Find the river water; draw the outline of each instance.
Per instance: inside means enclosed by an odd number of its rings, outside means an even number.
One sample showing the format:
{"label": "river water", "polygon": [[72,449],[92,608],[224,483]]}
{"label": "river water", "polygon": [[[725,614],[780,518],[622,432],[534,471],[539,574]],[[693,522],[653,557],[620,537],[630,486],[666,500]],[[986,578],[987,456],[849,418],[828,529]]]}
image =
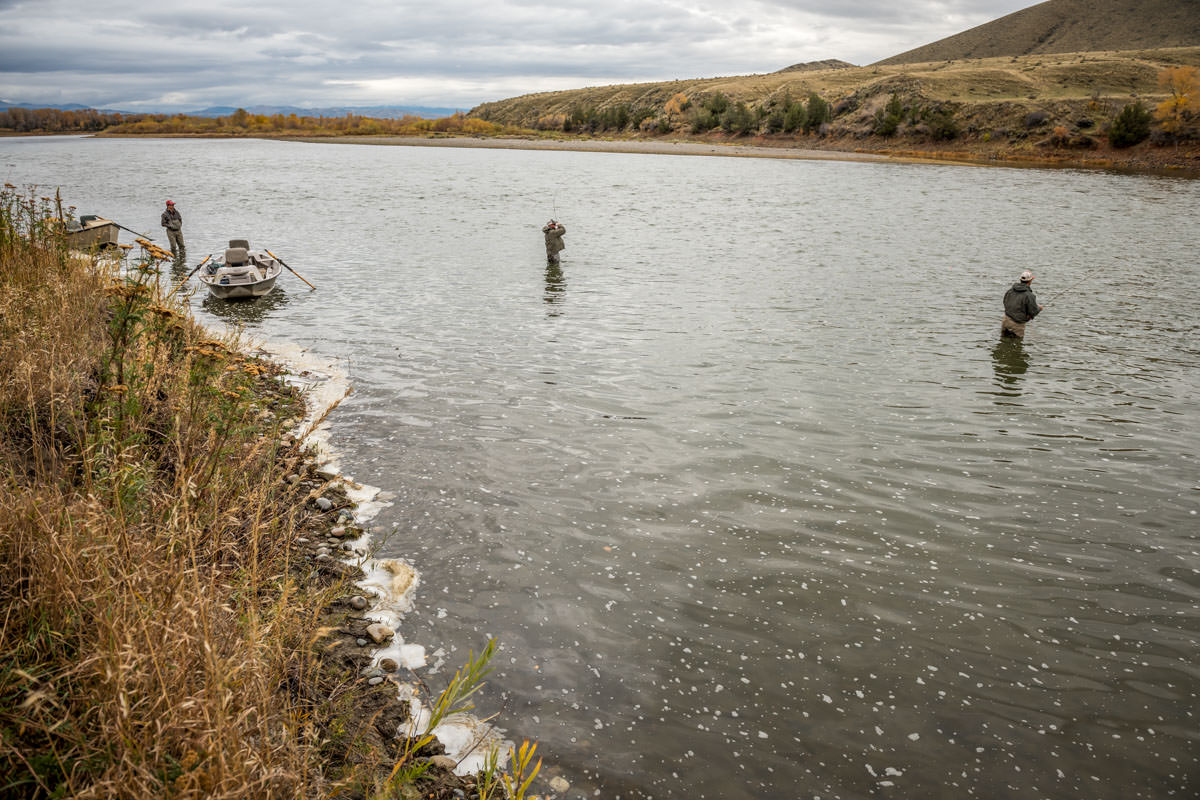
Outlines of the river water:
{"label": "river water", "polygon": [[[646,798],[1161,798],[1199,793],[1200,403],[1200,182],[1070,170],[232,141],[0,139],[0,171],[11,184],[59,188],[76,207],[155,234],[163,199],[178,202],[193,264],[234,237],[271,248],[319,289],[287,276],[269,302],[239,307],[192,298],[202,321],[240,321],[256,336],[299,344],[343,362],[355,390],[331,418],[347,472],[395,496],[376,522],[388,535],[381,554],[411,558],[424,578],[404,635],[439,652],[433,686],[491,635],[503,643],[480,710],[497,713],[511,738],[537,738],[547,771],[573,783],[565,797]],[[1023,343],[999,343],[1000,296],[1026,267],[1046,308]],[[552,215],[568,228],[561,270],[546,269],[540,227]]]}

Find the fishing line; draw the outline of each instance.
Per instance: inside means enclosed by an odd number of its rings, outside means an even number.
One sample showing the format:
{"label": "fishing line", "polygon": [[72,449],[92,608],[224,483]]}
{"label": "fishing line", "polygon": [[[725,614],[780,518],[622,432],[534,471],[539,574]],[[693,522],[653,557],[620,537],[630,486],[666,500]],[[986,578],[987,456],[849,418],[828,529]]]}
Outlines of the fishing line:
{"label": "fishing line", "polygon": [[1043,306],[1048,307],[1060,297],[1076,288],[1094,274],[1104,267],[1098,266],[1086,273],[1080,279],[1070,286],[1057,293],[1049,300]]}

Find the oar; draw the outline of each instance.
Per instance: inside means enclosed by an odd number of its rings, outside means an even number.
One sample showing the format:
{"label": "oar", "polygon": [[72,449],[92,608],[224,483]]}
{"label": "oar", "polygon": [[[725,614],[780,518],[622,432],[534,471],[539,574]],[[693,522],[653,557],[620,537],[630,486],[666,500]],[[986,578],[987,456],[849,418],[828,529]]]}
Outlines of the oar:
{"label": "oar", "polygon": [[272,252],[269,249],[265,251],[273,258],[308,285],[314,290],[317,288],[313,285]]}
{"label": "oar", "polygon": [[147,235],[133,230],[124,226],[109,220],[112,224],[121,229],[134,234],[145,238],[149,240],[153,241],[153,239]]}
{"label": "oar", "polygon": [[211,257],[211,253],[194,268],[194,269],[171,290],[166,299],[168,299],[192,277]]}

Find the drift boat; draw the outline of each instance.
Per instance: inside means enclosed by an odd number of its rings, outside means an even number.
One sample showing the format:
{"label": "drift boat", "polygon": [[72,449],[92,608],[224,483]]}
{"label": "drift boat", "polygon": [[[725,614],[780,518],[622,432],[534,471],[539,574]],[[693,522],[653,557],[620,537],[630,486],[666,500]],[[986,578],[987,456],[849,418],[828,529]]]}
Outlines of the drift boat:
{"label": "drift boat", "polygon": [[283,268],[280,262],[265,251],[250,251],[248,240],[230,240],[229,245],[222,256],[215,259],[204,270],[198,278],[208,289],[211,296],[220,299],[252,299],[271,293]]}
{"label": "drift boat", "polygon": [[74,249],[87,250],[94,248],[103,249],[117,246],[118,240],[119,226],[112,221],[95,215],[85,215],[80,217],[80,227],[75,229],[67,228],[66,237],[68,246]]}

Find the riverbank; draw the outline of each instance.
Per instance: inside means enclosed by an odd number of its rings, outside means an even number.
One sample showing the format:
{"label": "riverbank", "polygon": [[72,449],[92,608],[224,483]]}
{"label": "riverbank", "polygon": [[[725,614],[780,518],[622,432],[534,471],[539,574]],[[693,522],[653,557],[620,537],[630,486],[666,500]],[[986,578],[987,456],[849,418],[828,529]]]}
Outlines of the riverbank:
{"label": "riverbank", "polygon": [[177,298],[171,303],[154,259],[128,263],[69,252],[54,217],[62,213],[51,199],[18,195],[11,187],[0,193],[0,611],[0,774],[5,797],[71,796],[272,798],[317,797],[501,797],[497,770],[460,777],[436,740],[405,737],[411,698],[453,715],[486,674],[486,652],[463,668],[464,680],[439,695],[399,693],[403,663],[386,663],[377,650],[399,637],[372,617],[389,601],[405,603],[404,590],[371,592],[372,577],[353,563],[366,538],[356,486],[320,462],[306,437],[341,395],[307,409],[296,379],[274,361],[245,353],[243,341],[202,330]]}
{"label": "riverbank", "polygon": [[706,156],[906,163],[947,163],[995,166],[1101,169],[1172,175],[1191,178],[1200,177],[1200,144],[1165,147],[1144,146],[1120,149],[1105,147],[1084,151],[1047,147],[1015,148],[999,144],[955,142],[927,143],[906,147],[900,142],[810,137],[800,147],[795,138],[749,137],[734,138],[717,135],[701,138],[588,138],[481,137],[440,135],[427,137],[391,136],[269,137],[314,143],[398,146],[479,148],[695,156]]}

